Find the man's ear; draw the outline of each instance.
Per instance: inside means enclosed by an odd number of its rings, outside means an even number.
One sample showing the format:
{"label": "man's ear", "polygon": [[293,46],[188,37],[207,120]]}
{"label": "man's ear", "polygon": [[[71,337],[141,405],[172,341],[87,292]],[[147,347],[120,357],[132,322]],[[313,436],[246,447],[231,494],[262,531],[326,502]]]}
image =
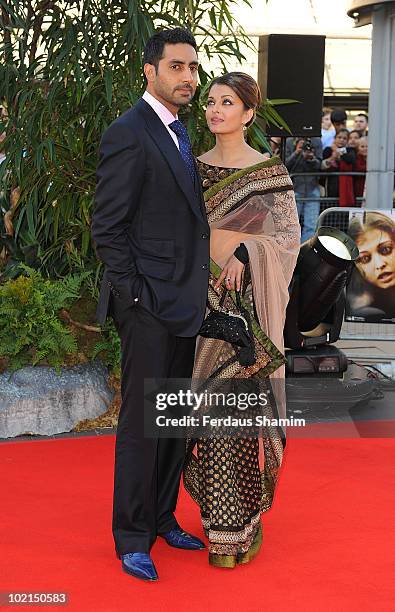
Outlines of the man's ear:
{"label": "man's ear", "polygon": [[149,83],[155,80],[156,74],[156,70],[154,65],[152,64],[148,63],[144,64],[144,73],[148,83]]}

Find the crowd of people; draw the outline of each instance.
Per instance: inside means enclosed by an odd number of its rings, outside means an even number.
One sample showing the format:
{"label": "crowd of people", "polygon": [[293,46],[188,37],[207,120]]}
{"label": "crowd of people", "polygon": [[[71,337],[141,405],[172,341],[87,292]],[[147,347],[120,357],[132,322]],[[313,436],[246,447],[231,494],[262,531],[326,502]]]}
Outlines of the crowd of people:
{"label": "crowd of people", "polygon": [[[321,137],[303,138],[287,138],[285,149],[285,164],[292,177],[297,203],[299,218],[302,225],[302,242],[310,238],[314,233],[318,216],[323,209],[332,206],[362,206],[365,190],[365,176],[367,164],[368,140],[368,116],[363,113],[356,114],[352,129],[348,128],[348,118],[345,110],[324,108],[322,114],[322,122]],[[273,153],[279,152],[280,144],[279,139],[273,137],[271,145]]]}

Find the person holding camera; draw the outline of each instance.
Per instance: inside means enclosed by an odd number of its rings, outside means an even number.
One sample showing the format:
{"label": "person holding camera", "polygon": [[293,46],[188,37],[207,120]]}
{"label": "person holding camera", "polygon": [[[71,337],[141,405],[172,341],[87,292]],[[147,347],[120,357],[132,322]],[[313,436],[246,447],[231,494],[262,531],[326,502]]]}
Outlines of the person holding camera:
{"label": "person holding camera", "polygon": [[[320,193],[318,177],[310,174],[320,170],[322,158],[322,147],[321,138],[317,137],[313,138],[297,138],[295,142],[293,138],[288,138],[286,142],[286,149],[285,164],[291,176],[293,182],[299,218],[302,226],[301,242],[304,242],[314,235],[316,224],[320,211]],[[305,177],[299,173],[307,173]],[[292,176],[295,172],[298,176]]]}
{"label": "person holding camera", "polygon": [[[323,154],[322,169],[328,172],[350,172],[354,170],[356,156],[354,148],[349,146],[349,131],[345,128],[338,131],[332,145],[324,149]],[[352,176],[328,176],[326,183],[326,196],[336,198],[336,202],[330,203],[331,206],[354,206],[355,200]]]}

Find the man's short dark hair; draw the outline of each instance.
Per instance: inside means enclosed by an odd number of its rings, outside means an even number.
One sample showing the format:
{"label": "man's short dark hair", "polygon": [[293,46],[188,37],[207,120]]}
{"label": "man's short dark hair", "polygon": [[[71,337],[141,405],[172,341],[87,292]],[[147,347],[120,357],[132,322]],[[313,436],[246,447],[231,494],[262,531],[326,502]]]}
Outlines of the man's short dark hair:
{"label": "man's short dark hair", "polygon": [[359,113],[354,117],[364,117],[368,123],[368,115],[364,113]]}
{"label": "man's short dark hair", "polygon": [[144,64],[148,63],[155,66],[156,72],[158,69],[159,61],[162,59],[165,45],[168,44],[177,44],[181,43],[191,45],[197,52],[197,43],[191,32],[186,29],[179,27],[172,29],[168,29],[156,32],[147,42],[144,49],[144,57],[143,62]]}
{"label": "man's short dark hair", "polygon": [[331,116],[331,121],[333,124],[336,123],[342,123],[346,121],[347,120],[347,116],[346,112],[342,109],[337,109],[332,111]]}

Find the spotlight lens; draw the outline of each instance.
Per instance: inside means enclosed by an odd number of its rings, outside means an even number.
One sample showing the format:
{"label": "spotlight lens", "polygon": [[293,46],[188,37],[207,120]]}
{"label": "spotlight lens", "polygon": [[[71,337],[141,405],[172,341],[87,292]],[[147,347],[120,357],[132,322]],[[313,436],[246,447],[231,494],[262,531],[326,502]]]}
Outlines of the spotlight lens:
{"label": "spotlight lens", "polygon": [[322,235],[317,238],[325,248],[331,253],[341,259],[347,260],[351,260],[351,255],[346,245],[336,238],[331,236]]}

